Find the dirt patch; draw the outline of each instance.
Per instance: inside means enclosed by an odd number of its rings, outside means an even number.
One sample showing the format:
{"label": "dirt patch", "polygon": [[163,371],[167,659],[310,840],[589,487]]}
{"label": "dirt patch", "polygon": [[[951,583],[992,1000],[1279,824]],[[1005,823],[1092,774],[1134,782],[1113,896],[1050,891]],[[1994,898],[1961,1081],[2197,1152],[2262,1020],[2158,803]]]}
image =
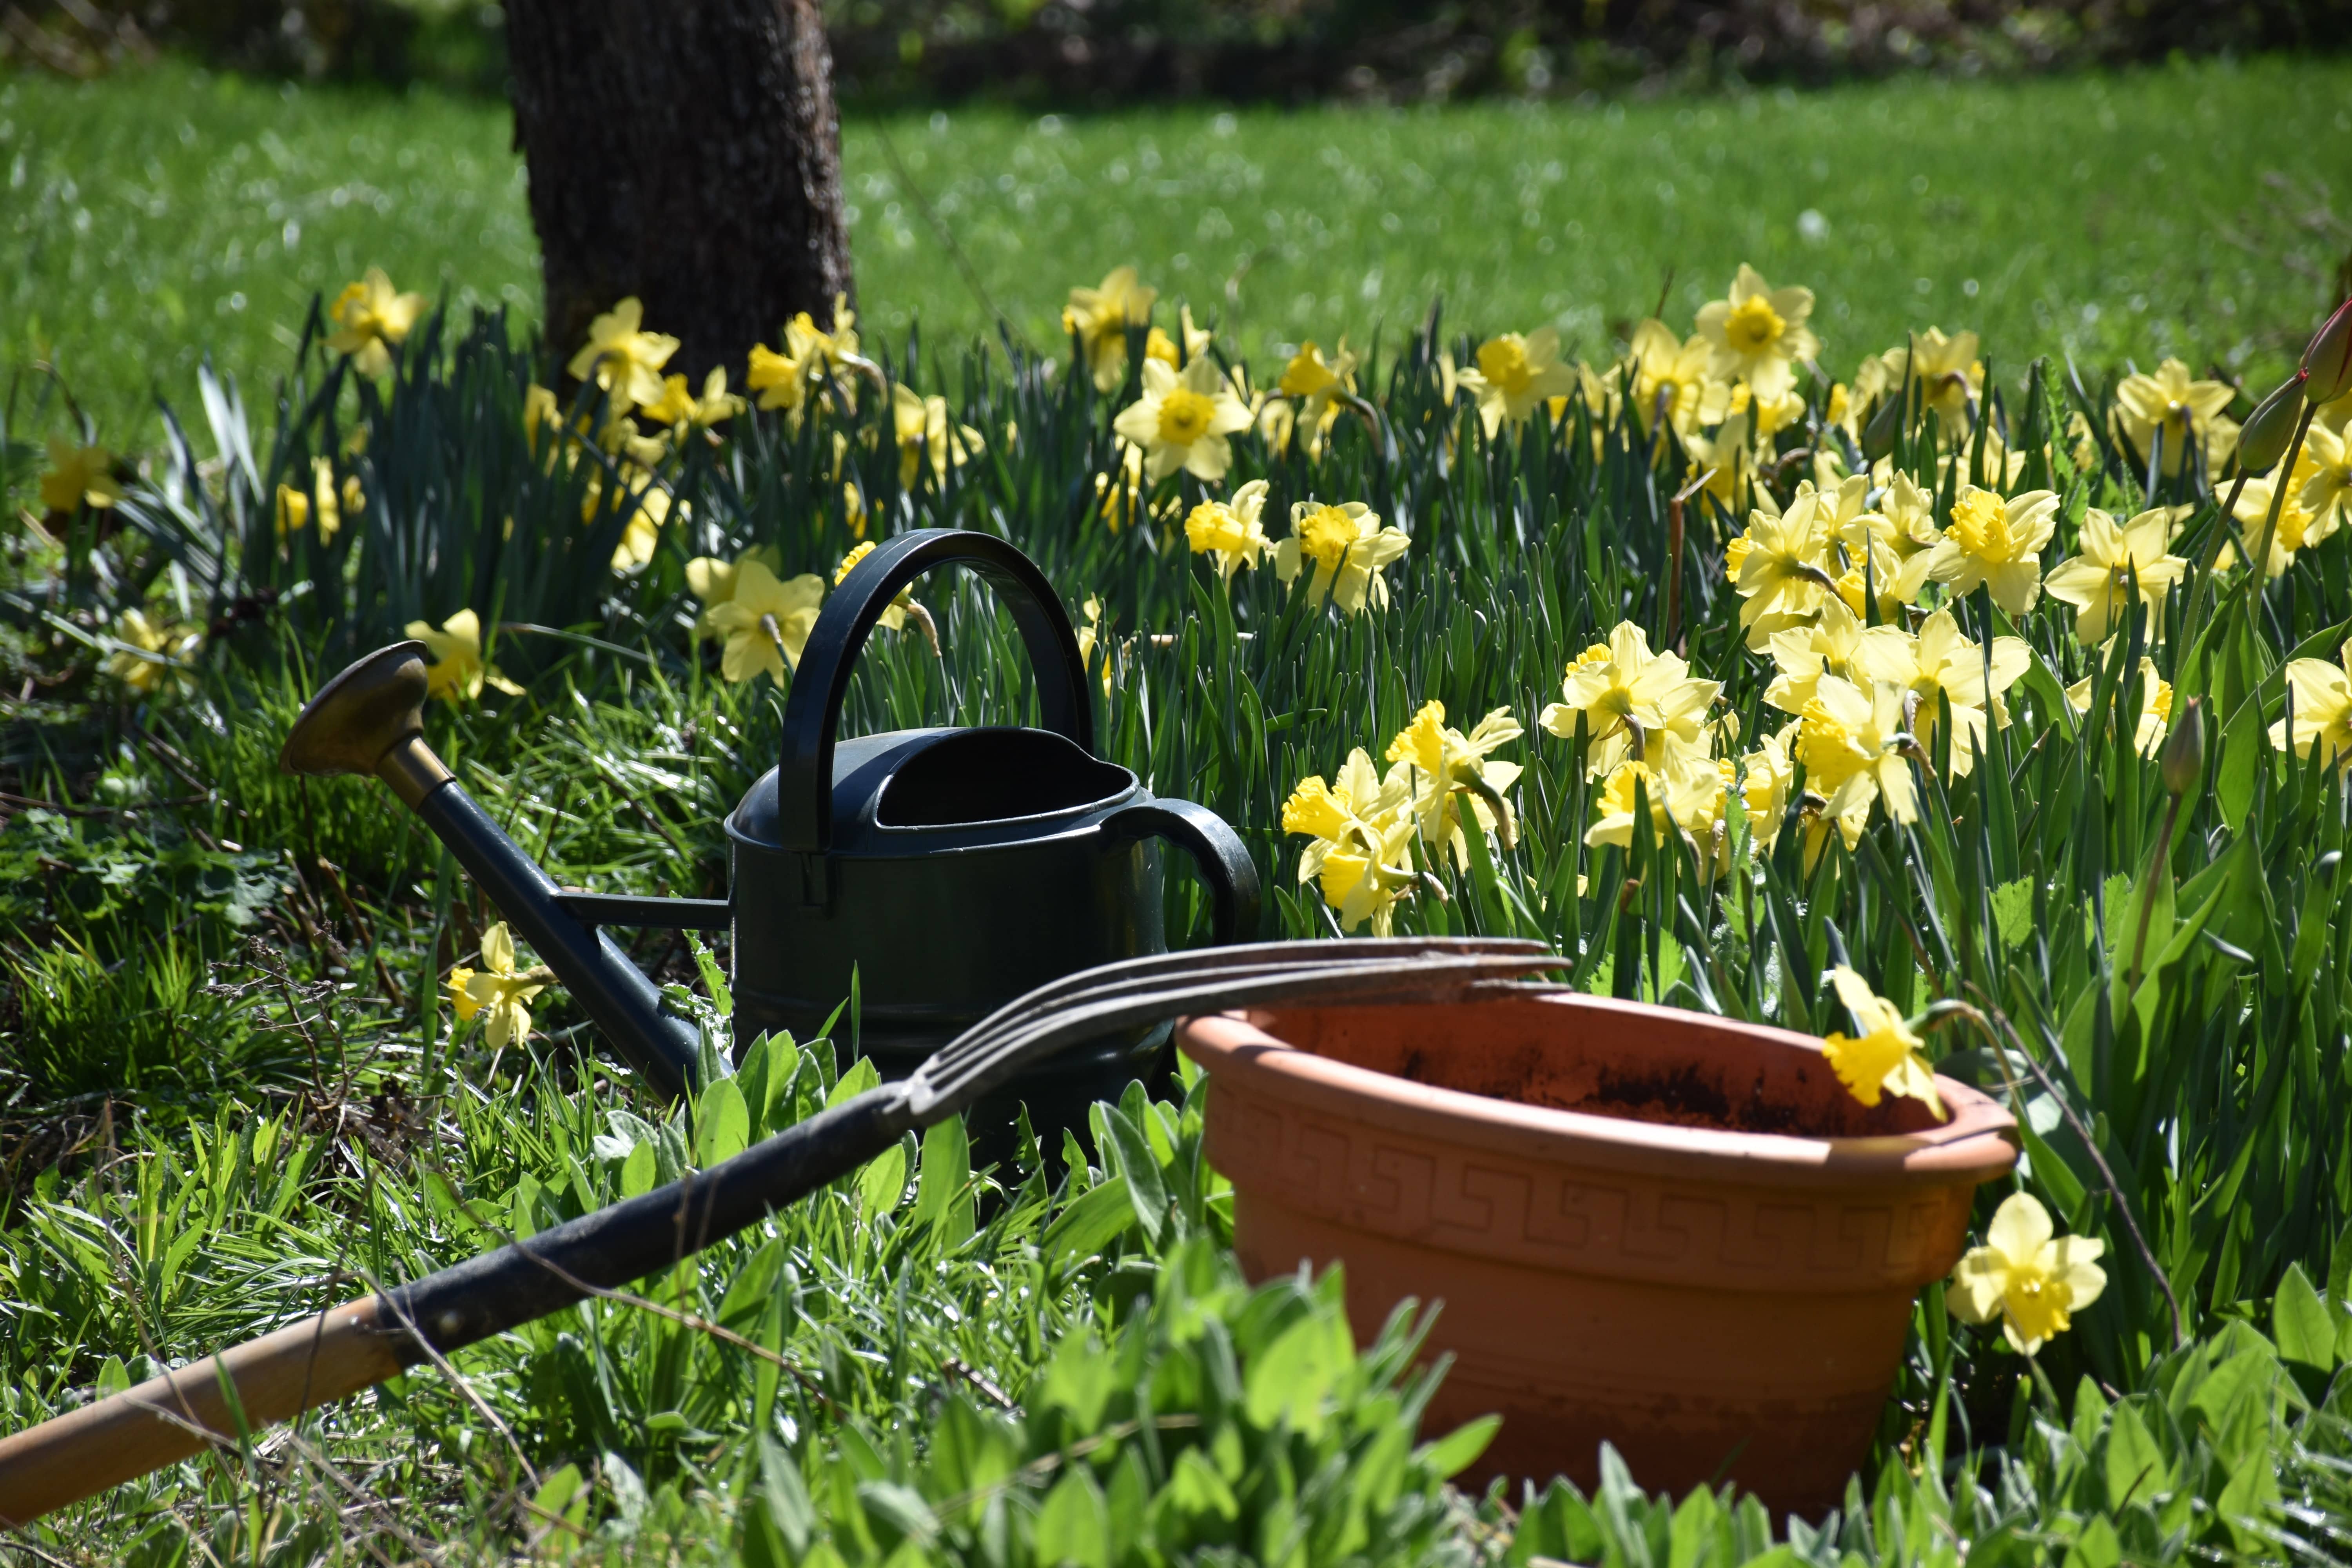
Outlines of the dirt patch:
{"label": "dirt patch", "polygon": [[1859,1106],[1822,1105],[1813,1094],[1768,1097],[1761,1075],[1736,1086],[1693,1065],[1616,1074],[1582,1062],[1569,1066],[1549,1062],[1535,1049],[1470,1073],[1441,1053],[1413,1049],[1405,1054],[1398,1075],[1415,1082],[1517,1103],[1624,1120],[1707,1130],[1802,1137],[1855,1136],[1882,1130],[1858,1124],[1872,1120]]}

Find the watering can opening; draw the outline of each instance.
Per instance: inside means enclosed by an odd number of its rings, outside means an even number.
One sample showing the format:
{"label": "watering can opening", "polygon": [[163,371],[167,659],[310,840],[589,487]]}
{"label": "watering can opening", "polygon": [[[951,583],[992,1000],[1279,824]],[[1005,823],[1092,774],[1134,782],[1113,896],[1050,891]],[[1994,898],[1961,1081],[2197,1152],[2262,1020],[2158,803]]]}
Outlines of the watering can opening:
{"label": "watering can opening", "polygon": [[1125,769],[1097,759],[1067,737],[1041,730],[992,727],[954,731],[924,747],[890,775],[875,807],[875,824],[884,828],[923,828],[1041,818],[1099,806],[1134,791],[1137,780]]}

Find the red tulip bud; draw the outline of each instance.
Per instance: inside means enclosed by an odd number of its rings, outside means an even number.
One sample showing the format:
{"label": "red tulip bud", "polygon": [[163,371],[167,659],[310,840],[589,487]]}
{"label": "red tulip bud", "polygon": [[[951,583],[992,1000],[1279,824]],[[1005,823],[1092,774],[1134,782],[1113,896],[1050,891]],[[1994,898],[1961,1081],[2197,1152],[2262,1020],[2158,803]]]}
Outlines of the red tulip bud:
{"label": "red tulip bud", "polygon": [[2311,339],[2302,361],[2305,396],[2314,405],[2328,403],[2352,389],[2352,300],[2346,300]]}
{"label": "red tulip bud", "polygon": [[2299,373],[2260,403],[2241,428],[2237,452],[2242,471],[2250,475],[2266,472],[2281,460],[2292,441],[2302,410],[2305,379]]}

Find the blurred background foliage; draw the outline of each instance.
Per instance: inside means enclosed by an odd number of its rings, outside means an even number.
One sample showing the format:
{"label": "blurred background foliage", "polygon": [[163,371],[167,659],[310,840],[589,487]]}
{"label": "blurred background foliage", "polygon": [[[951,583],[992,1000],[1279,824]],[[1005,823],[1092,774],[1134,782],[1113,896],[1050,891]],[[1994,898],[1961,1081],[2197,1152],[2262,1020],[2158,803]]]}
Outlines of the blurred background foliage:
{"label": "blurred background foliage", "polygon": [[[2352,0],[1595,0],[1553,5],[1511,0],[822,0],[835,55],[836,86],[847,107],[904,107],[978,100],[1055,108],[1114,107],[1143,100],[1440,101],[1467,96],[1654,92],[1738,82],[1811,84],[1922,68],[1969,76],[2151,61],[2177,54],[2340,51],[2352,37]],[[162,45],[233,70],[402,85],[420,81],[502,94],[505,55],[500,6],[472,0],[38,0],[5,9],[0,52],[80,76]]]}

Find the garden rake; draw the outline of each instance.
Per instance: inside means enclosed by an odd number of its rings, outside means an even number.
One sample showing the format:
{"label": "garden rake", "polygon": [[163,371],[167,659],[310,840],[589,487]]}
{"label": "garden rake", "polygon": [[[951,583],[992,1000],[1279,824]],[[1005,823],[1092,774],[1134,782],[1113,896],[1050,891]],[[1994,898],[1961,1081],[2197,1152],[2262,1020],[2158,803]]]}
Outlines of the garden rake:
{"label": "garden rake", "polygon": [[740,1231],[887,1151],[906,1134],[946,1120],[1024,1067],[1107,1031],[1254,1005],[1452,1001],[1555,988],[1523,979],[1566,964],[1540,943],[1526,941],[1431,938],[1274,942],[1158,955],[1084,970],[1016,998],[948,1044],[906,1080],[880,1085],[813,1116],[706,1170],[406,1284],[347,1302],[0,1440],[0,1524],[19,1525],[138,1476],[378,1384],[412,1367],[658,1271]]}

